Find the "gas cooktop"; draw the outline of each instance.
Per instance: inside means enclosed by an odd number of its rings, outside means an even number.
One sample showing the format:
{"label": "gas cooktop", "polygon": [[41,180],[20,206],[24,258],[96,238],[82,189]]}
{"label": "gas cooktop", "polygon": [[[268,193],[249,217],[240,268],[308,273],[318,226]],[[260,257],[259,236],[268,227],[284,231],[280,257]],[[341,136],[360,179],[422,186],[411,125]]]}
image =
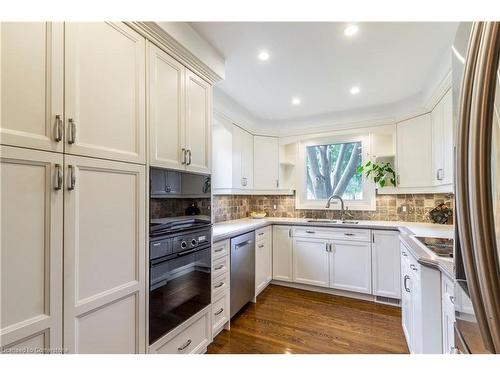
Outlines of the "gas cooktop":
{"label": "gas cooktop", "polygon": [[415,237],[430,250],[434,252],[437,256],[451,258],[453,257],[453,239],[445,238],[423,237]]}

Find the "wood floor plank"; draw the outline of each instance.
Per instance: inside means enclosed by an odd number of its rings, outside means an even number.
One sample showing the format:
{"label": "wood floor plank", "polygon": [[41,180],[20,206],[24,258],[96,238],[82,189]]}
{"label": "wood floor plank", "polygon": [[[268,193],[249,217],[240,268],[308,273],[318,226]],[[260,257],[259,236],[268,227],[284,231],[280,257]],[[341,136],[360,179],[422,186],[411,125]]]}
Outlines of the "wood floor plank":
{"label": "wood floor plank", "polygon": [[208,348],[209,354],[313,354],[340,353],[344,354],[395,353],[409,353],[401,326],[401,313],[399,308],[344,297],[274,285],[270,285],[259,296],[256,304],[248,304],[231,322],[231,331],[222,331]]}

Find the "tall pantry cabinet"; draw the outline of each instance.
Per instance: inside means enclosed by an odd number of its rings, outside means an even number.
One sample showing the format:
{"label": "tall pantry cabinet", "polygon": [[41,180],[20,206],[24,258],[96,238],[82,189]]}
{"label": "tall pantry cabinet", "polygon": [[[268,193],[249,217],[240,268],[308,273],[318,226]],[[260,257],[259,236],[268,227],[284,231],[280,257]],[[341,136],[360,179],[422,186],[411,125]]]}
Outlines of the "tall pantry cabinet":
{"label": "tall pantry cabinet", "polygon": [[[146,208],[147,154],[146,94],[149,86],[146,71],[148,61],[146,33],[139,27],[115,23],[0,23],[0,80],[1,238],[1,295],[0,346],[2,352],[133,353],[144,353],[146,349]],[[158,99],[157,107],[183,101],[178,113],[155,129],[162,134],[178,122],[185,122],[190,131],[180,129],[191,142],[188,146],[203,153],[191,155],[192,171],[210,170],[211,85],[192,73],[189,86],[185,83],[186,97],[164,96]],[[169,150],[160,150],[157,159],[172,167],[181,154],[168,154]],[[166,75],[175,83],[175,76],[167,71]]]}

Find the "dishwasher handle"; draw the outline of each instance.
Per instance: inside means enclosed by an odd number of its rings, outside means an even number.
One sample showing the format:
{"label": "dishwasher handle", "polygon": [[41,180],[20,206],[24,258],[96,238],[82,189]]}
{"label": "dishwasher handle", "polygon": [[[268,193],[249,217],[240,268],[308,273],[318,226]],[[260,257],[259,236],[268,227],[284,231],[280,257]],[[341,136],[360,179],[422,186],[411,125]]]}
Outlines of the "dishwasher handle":
{"label": "dishwasher handle", "polygon": [[235,244],[235,249],[238,249],[239,248],[253,243],[253,240],[249,240],[239,243]]}

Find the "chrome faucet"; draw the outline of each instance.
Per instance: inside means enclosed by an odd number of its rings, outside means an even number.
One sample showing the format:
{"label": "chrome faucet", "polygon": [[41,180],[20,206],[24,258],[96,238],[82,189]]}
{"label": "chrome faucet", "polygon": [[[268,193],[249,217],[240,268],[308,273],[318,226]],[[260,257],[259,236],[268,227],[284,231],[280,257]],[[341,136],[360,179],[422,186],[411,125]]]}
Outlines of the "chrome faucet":
{"label": "chrome faucet", "polygon": [[332,199],[337,199],[340,201],[341,205],[341,220],[344,220],[345,218],[345,211],[344,202],[341,196],[333,194],[328,198],[326,205],[326,208],[330,208],[330,204]]}

